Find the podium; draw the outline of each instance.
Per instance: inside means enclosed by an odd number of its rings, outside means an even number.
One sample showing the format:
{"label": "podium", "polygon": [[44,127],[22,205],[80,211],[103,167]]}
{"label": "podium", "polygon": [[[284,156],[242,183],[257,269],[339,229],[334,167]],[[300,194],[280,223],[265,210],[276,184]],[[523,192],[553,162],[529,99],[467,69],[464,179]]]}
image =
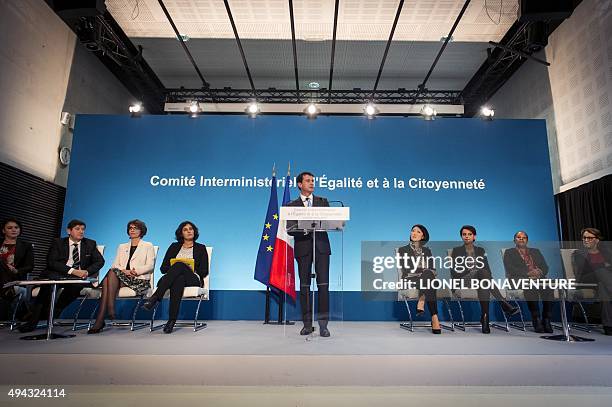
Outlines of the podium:
{"label": "podium", "polygon": [[[343,272],[343,234],[346,223],[350,218],[350,208],[346,207],[280,207],[280,222],[286,222],[287,233],[295,238],[297,247],[297,239],[303,242],[311,238],[312,252],[312,262],[309,277],[311,294],[309,304],[313,327],[318,319],[315,310],[315,293],[317,285],[328,285],[329,296],[328,320],[343,320],[343,300],[342,296]],[[329,268],[329,279],[325,282],[324,277],[316,275],[317,253],[317,245],[330,239],[331,252]],[[289,254],[285,253],[285,258],[289,261],[295,261],[288,258]],[[328,232],[333,232],[331,240],[328,236]],[[300,308],[301,313],[305,311]]]}

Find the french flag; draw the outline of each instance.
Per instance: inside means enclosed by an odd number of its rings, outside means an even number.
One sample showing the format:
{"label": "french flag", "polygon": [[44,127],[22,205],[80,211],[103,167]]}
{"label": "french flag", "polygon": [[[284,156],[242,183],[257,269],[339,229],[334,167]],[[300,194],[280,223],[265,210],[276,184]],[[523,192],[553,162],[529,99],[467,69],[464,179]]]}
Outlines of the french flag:
{"label": "french flag", "polygon": [[[296,300],[295,280],[294,257],[294,244],[293,237],[289,236],[286,229],[286,222],[279,222],[277,232],[274,249],[269,281],[270,285],[284,292]],[[289,173],[285,180],[285,185],[282,203],[282,206],[286,206],[291,200],[290,198],[289,181]]]}

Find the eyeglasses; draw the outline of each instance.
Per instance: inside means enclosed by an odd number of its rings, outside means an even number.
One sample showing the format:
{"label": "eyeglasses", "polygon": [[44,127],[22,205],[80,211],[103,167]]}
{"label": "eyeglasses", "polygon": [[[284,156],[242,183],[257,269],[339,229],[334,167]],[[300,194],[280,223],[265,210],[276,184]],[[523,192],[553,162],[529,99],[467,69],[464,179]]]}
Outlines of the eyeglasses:
{"label": "eyeglasses", "polygon": [[583,236],[582,240],[585,241],[591,241],[597,239],[597,237],[591,236]]}
{"label": "eyeglasses", "polygon": [[135,226],[131,225],[130,227],[129,225],[129,230],[139,230],[141,229]]}

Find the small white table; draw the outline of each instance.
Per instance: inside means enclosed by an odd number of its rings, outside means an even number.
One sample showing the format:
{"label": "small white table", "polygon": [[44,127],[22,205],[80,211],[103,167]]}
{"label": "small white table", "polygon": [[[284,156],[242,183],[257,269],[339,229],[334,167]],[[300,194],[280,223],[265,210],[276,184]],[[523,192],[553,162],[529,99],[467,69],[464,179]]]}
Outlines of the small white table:
{"label": "small white table", "polygon": [[28,340],[49,340],[74,337],[76,335],[65,335],[53,333],[54,308],[56,300],[57,287],[58,285],[79,284],[83,286],[91,285],[98,280],[82,279],[62,279],[58,280],[27,280],[10,282],[4,285],[5,288],[13,286],[33,286],[52,285],[52,293],[50,303],[47,332],[46,334],[31,335],[22,337],[19,339]]}

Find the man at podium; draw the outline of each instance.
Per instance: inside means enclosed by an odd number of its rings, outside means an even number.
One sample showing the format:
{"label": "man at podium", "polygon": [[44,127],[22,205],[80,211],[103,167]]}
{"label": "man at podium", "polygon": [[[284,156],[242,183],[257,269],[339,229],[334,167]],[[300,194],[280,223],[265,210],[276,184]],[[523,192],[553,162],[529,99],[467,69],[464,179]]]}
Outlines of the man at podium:
{"label": "man at podium", "polygon": [[[300,285],[300,305],[304,327],[300,330],[300,335],[308,335],[314,331],[310,290],[312,265],[313,261],[313,233],[301,231],[287,231],[294,239],[294,256],[297,262]],[[318,293],[318,319],[321,337],[329,337],[330,333],[327,327],[329,316],[329,269],[331,250],[328,236],[326,232],[316,232],[315,251],[315,268]],[[289,202],[287,206],[300,207],[330,207],[327,199],[313,195],[314,187],[314,175],[309,172],[301,172],[297,178],[297,185],[301,192],[297,199]]]}

